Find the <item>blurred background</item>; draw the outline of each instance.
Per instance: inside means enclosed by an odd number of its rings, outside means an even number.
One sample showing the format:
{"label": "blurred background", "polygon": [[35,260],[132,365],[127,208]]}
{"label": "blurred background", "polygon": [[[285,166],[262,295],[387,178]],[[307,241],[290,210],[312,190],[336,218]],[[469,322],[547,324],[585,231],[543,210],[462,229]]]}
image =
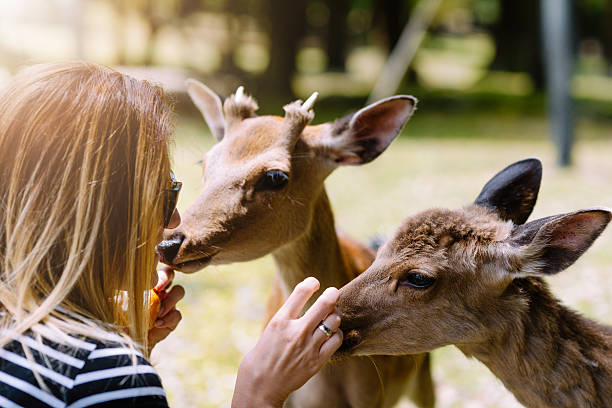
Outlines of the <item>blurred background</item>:
{"label": "blurred background", "polygon": [[[533,218],[599,205],[612,207],[612,2],[608,0],[153,0],[0,0],[0,86],[25,65],[57,60],[80,59],[104,64],[162,84],[175,101],[176,119],[175,172],[185,185],[178,208],[185,209],[198,195],[201,171],[198,161],[215,141],[185,92],[184,79],[197,78],[222,95],[228,95],[240,85],[259,100],[260,113],[282,115],[282,105],[317,90],[321,94],[314,123],[332,120],[363,106],[369,101],[400,92],[419,97],[419,108],[398,139],[371,165],[338,169],[329,179],[327,185],[339,227],[364,241],[376,235],[388,236],[406,215],[433,206],[457,207],[473,200],[488,179],[507,164],[529,156],[538,156],[544,163],[543,185]],[[264,306],[274,271],[273,261],[268,257],[250,263],[208,268],[196,274],[176,278],[188,291],[181,307],[184,319],[177,331],[153,354],[173,407],[229,406],[239,360],[254,344],[262,328]],[[604,323],[612,324],[612,231],[608,229],[575,266],[549,280],[555,294],[567,304]],[[449,346],[433,353],[439,407],[513,407],[520,406],[486,368]]]}

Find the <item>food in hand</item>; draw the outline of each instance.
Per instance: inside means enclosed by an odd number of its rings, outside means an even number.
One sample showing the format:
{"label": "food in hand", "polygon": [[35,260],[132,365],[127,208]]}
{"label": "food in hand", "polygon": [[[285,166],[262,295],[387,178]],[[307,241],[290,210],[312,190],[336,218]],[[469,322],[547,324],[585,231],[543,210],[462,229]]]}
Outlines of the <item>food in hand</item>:
{"label": "food in hand", "polygon": [[[165,298],[166,292],[164,291],[159,292],[154,289],[147,291],[147,293],[149,300],[148,311],[149,309],[149,331],[153,328],[156,320],[159,316],[161,308],[162,300]],[[115,302],[119,305],[115,324],[121,326],[129,326],[128,311],[128,297],[127,292],[121,290],[115,297]]]}

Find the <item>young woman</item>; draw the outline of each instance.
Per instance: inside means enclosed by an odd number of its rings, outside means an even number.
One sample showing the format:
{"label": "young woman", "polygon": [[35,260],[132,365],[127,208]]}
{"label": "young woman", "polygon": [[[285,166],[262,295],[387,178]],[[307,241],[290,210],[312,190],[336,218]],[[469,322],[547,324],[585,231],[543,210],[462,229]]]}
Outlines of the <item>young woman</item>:
{"label": "young woman", "polygon": [[[0,323],[0,406],[55,407],[116,406],[167,407],[166,396],[156,371],[147,360],[151,347],[174,329],[181,318],[174,305],[185,293],[179,285],[169,289],[174,272],[166,268],[156,274],[154,248],[164,228],[176,227],[181,222],[175,207],[179,186],[171,174],[168,146],[172,132],[171,114],[161,89],[104,67],[83,63],[57,63],[32,67],[19,74],[8,87],[0,92]],[[332,313],[338,294],[336,289],[328,289],[300,319],[300,310],[318,288],[318,282],[312,277],[299,284],[240,367],[232,406],[280,406],[285,398],[318,371],[340,344],[339,318]],[[149,317],[150,290],[157,279],[157,292],[164,292],[160,315]]]}

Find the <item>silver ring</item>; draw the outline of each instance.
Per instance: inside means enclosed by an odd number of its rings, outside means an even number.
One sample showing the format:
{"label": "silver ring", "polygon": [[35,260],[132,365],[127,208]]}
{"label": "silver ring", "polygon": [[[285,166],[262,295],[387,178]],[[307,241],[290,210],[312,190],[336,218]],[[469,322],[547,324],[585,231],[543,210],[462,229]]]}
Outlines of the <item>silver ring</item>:
{"label": "silver ring", "polygon": [[328,338],[330,338],[332,335],[333,334],[331,329],[328,327],[322,322],[321,323],[317,328],[323,332],[326,336]]}

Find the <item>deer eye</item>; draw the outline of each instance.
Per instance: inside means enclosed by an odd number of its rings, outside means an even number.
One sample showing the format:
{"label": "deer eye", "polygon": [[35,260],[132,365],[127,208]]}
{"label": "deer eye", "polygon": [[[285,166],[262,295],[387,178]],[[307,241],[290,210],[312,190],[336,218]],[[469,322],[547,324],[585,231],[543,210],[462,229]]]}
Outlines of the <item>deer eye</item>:
{"label": "deer eye", "polygon": [[419,289],[425,289],[431,286],[435,282],[435,278],[429,276],[425,274],[418,272],[409,272],[404,274],[398,278],[398,286],[408,286]]}
{"label": "deer eye", "polygon": [[261,178],[258,183],[256,189],[259,190],[278,190],[282,189],[286,185],[289,180],[289,175],[281,170],[270,170],[265,173]]}

